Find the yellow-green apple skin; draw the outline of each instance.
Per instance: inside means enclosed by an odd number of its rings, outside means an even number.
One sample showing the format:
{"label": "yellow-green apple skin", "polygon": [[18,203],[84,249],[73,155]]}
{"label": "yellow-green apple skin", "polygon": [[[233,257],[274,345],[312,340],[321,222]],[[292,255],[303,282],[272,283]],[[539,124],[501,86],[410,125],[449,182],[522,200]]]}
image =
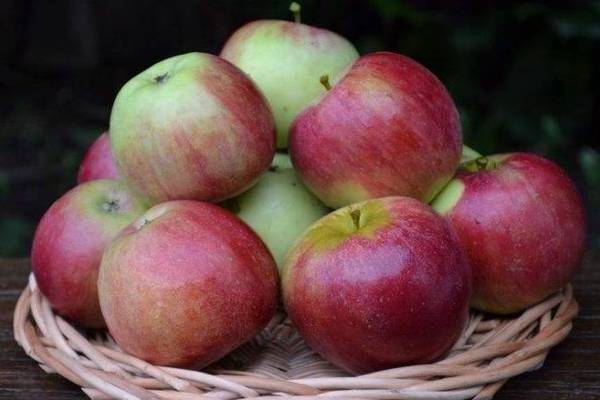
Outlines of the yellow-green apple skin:
{"label": "yellow-green apple skin", "polygon": [[272,162],[272,168],[274,165],[274,167],[282,169],[293,169],[293,165],[290,158],[288,154],[286,153],[277,152]]}
{"label": "yellow-green apple skin", "polygon": [[431,362],[448,350],[459,336],[467,319],[471,286],[470,270],[467,260],[451,227],[431,207],[416,200],[404,197],[387,197],[353,204],[330,213],[312,225],[298,240],[288,254],[282,273],[283,300],[289,317],[310,346],[331,362],[353,373],[363,373],[395,367],[403,364]]}
{"label": "yellow-green apple skin", "polygon": [[505,314],[517,312],[533,305],[559,290],[570,281],[581,261],[585,247],[585,213],[581,199],[573,183],[562,169],[552,162],[536,155],[525,153],[512,153],[483,157],[463,165],[457,175],[433,201],[432,206],[453,226],[466,253],[473,271],[473,289],[472,306],[482,311]]}
{"label": "yellow-green apple skin", "polygon": [[474,160],[482,156],[480,153],[470,147],[466,145],[462,145],[462,152],[461,159],[460,163],[463,164]]}
{"label": "yellow-green apple skin", "polygon": [[329,212],[328,208],[324,205],[305,188],[292,168],[288,156],[278,154],[271,168],[263,174],[257,184],[247,191],[233,199],[226,201],[225,207],[232,211],[252,228],[262,239],[270,250],[276,261],[279,268],[282,267],[284,258],[287,252],[296,239],[314,222]]}
{"label": "yellow-green apple skin", "polygon": [[426,202],[431,201],[453,176],[460,162],[462,149],[462,135],[459,115],[451,96],[437,77],[419,63],[403,55],[387,52],[379,52],[366,55],[357,60],[323,97],[300,113],[291,126],[289,153],[295,168],[306,185],[319,199],[332,208],[337,208],[363,200],[395,195],[407,196]]}
{"label": "yellow-green apple skin", "polygon": [[212,55],[200,53],[190,53],[163,60],[133,78],[122,87],[115,100],[110,117],[110,135],[112,152],[120,174],[128,184],[152,203],[176,199],[219,201],[236,195],[251,187],[269,166],[275,151],[275,135],[273,117],[265,98],[248,77],[228,61]]}
{"label": "yellow-green apple skin", "polygon": [[157,365],[192,365],[201,367],[217,360],[256,335],[272,318],[278,303],[279,276],[275,263],[268,249],[257,235],[241,220],[217,205],[198,201],[180,200],[162,203],[153,207],[125,229],[105,251],[98,276],[98,289],[101,308],[111,335],[126,352]]}
{"label": "yellow-green apple skin", "polygon": [[77,186],[66,193],[52,205],[44,215],[37,227],[32,246],[31,259],[33,272],[40,290],[57,313],[85,327],[100,328],[105,326],[99,304],[96,282],[103,252],[106,246],[126,227],[146,211],[147,207],[122,182],[113,180],[94,180]]}
{"label": "yellow-green apple skin", "polygon": [[310,103],[323,94],[326,90],[320,82],[321,77],[326,76],[332,81],[350,64],[358,57],[358,52],[348,40],[333,32],[299,23],[279,20],[259,20],[247,24],[238,29],[228,40],[221,51],[221,56],[236,65],[250,76],[264,93],[270,104],[274,114],[277,131],[277,148],[287,148],[289,127],[296,116]]}

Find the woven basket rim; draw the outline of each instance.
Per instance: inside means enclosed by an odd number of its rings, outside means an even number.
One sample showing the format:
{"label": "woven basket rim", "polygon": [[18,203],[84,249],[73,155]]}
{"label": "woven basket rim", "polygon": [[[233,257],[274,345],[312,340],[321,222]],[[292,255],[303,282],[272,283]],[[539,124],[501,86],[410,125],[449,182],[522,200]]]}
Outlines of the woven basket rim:
{"label": "woven basket rim", "polygon": [[[568,336],[579,309],[570,284],[554,295],[511,318],[499,318],[472,311],[468,323],[453,348],[443,359],[431,364],[406,366],[352,377],[325,361],[308,347],[283,313],[279,313],[258,336],[208,371],[155,366],[122,351],[107,332],[88,335],[54,313],[48,302],[40,292],[32,273],[28,285],[20,295],[14,311],[13,326],[15,341],[48,373],[57,373],[82,388],[83,392],[92,399],[170,399],[179,400],[212,399],[230,400],[244,398],[279,399],[283,397],[307,399],[329,397],[348,399],[441,399],[445,400],[476,399],[491,399],[509,378],[541,367],[549,351]],[[231,368],[240,363],[241,368]]]}

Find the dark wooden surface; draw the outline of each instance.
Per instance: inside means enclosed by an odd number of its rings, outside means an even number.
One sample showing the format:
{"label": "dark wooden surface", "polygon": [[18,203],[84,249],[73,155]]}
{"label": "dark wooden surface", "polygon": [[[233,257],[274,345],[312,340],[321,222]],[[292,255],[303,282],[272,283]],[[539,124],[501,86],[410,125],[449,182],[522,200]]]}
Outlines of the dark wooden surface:
{"label": "dark wooden surface", "polygon": [[[574,282],[576,296],[581,306],[581,310],[570,336],[562,343],[552,350],[543,368],[510,380],[497,395],[495,399],[543,399],[547,400],[562,399],[573,399],[582,400],[600,399],[600,250],[587,255],[583,266]],[[76,399],[85,397],[79,389],[60,377],[44,373],[33,360],[29,359],[12,338],[12,314],[17,297],[25,285],[30,268],[27,260],[0,260],[0,399]]]}

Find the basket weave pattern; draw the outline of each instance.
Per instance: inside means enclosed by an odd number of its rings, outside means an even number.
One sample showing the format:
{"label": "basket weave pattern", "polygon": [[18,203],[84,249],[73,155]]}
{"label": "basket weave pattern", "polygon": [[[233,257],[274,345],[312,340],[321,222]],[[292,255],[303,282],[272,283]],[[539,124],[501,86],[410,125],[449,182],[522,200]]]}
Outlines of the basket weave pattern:
{"label": "basket weave pattern", "polygon": [[48,302],[39,291],[34,278],[30,276],[29,284],[19,298],[14,315],[14,335],[17,342],[47,373],[57,373],[79,386],[91,399],[172,399],[177,400],[258,398],[263,399],[280,399],[284,396],[305,399],[329,397],[344,399],[490,399],[509,378],[540,367],[551,348],[566,338],[572,327],[572,321],[579,311],[570,286],[512,319],[491,319],[480,313],[472,312],[467,325],[458,341],[444,359],[432,364],[401,367],[359,376],[351,376],[325,361],[308,347],[283,313],[279,313],[257,337],[217,364],[204,371],[155,366],[124,353],[106,332],[85,333],[53,313]]}

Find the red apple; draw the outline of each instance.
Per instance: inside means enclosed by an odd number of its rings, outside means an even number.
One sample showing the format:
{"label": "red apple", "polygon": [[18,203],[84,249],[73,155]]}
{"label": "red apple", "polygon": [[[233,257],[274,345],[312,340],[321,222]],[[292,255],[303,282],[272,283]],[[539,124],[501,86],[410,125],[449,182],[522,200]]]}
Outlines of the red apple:
{"label": "red apple", "polygon": [[442,83],[427,69],[409,58],[398,54],[381,52],[368,55],[358,59],[332,88],[314,105],[304,110],[296,119],[291,127],[290,150],[292,162],[306,185],[327,205],[335,208],[366,199],[392,195],[402,195],[429,202],[452,177],[460,162],[462,146],[462,135],[457,109]]}
{"label": "red apple", "polygon": [[110,150],[110,141],[108,132],[103,132],[89,148],[79,168],[78,177],[78,183],[80,184],[88,181],[102,179],[118,179],[119,177],[118,171]]}
{"label": "red apple", "polygon": [[129,353],[158,365],[206,365],[222,357],[260,331],[272,317],[276,308],[278,292],[278,274],[274,260],[265,245],[248,226],[232,214],[212,204],[190,201],[171,201],[153,207],[120,235],[105,252],[101,265],[98,283],[101,308],[111,335]]}
{"label": "red apple", "polygon": [[122,87],[115,100],[110,117],[110,135],[112,152],[122,177],[138,192],[154,203],[170,200],[187,199],[209,201],[219,201],[236,195],[251,187],[269,166],[275,152],[275,131],[273,117],[265,99],[249,78],[234,65],[216,56],[200,53],[190,53],[163,60],[133,78]]}
{"label": "red apple", "polygon": [[552,294],[569,282],[580,263],[584,251],[585,235],[585,221],[583,205],[574,185],[564,171],[552,162],[535,155],[523,153],[513,153],[480,158],[467,165],[431,204],[453,225],[466,252],[473,270],[473,306],[484,311],[499,313],[510,313],[520,311]]}
{"label": "red apple", "polygon": [[145,205],[135,198],[122,182],[111,180],[98,180],[80,185],[69,191],[52,205],[42,218],[37,228],[33,242],[31,257],[33,272],[39,287],[57,313],[87,327],[103,327],[104,323],[100,310],[97,292],[97,276],[103,251],[109,242],[118,235],[121,230],[132,222],[146,210]]}
{"label": "red apple", "polygon": [[324,217],[309,228],[288,254],[282,275],[283,299],[289,316],[309,345],[329,361],[351,372],[361,373],[393,367],[405,364],[430,362],[445,353],[459,336],[467,318],[470,292],[470,268],[450,226],[428,206],[413,199],[402,197],[388,197],[354,204],[340,209]]}

